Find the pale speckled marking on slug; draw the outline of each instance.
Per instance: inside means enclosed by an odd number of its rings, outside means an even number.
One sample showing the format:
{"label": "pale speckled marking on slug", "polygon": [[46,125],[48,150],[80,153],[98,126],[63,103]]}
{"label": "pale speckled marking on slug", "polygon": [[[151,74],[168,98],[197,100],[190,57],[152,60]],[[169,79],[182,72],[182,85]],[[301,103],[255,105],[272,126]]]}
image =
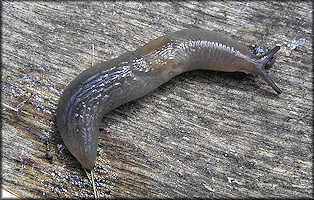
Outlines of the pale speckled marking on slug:
{"label": "pale speckled marking on slug", "polygon": [[153,90],[173,77],[183,72],[194,70],[212,70],[228,72],[241,72],[257,74],[263,78],[278,94],[282,92],[267,75],[264,66],[279,49],[277,46],[265,54],[261,56],[252,55],[245,47],[229,38],[214,32],[194,28],[179,31],[164,36],[152,41],[133,52],[128,52],[114,59],[96,65],[86,70],[80,74],[70,83],[61,96],[57,110],[57,124],[61,135],[64,142],[70,151],[87,170],[92,170],[96,159],[100,121],[107,112],[125,103],[142,96]]}

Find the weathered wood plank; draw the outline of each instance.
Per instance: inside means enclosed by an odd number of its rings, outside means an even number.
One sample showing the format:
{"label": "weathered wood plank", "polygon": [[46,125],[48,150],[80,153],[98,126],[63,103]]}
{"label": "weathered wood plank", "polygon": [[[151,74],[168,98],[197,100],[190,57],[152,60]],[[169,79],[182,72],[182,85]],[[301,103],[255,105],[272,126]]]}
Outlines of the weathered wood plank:
{"label": "weathered wood plank", "polygon": [[[278,96],[261,80],[256,77],[239,73],[226,73],[195,71],[178,76],[146,96],[122,106],[106,115],[103,121],[95,170],[96,184],[101,197],[235,197],[292,198],[313,196],[312,162],[313,150],[311,146],[313,121],[312,58],[312,2],[126,2],[3,2],[2,97],[2,164],[3,188],[25,197],[52,197],[93,197],[91,185],[80,165],[65,147],[55,126],[54,115],[58,99],[66,85],[80,72],[96,63],[113,58],[127,51],[131,51],[153,39],[170,32],[193,26],[222,32],[249,47],[254,44],[264,47],[272,47],[277,44],[282,45],[274,65],[268,72],[284,93]],[[297,48],[293,50],[294,39],[298,42]]]}

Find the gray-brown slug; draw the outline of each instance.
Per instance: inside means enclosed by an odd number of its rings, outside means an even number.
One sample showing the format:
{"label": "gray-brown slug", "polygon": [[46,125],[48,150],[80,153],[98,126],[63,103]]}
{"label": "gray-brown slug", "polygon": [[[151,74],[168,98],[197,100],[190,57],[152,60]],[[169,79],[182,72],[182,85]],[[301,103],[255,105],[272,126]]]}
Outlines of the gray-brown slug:
{"label": "gray-brown slug", "polygon": [[66,146],[82,165],[86,169],[91,171],[93,169],[97,154],[99,127],[103,116],[111,110],[125,103],[144,95],[158,87],[180,73],[193,70],[211,70],[227,72],[242,72],[256,74],[263,78],[278,94],[282,92],[267,75],[264,66],[279,49],[278,45],[260,57],[250,53],[245,47],[229,38],[217,33],[210,31],[196,28],[192,28],[168,34],[152,41],[132,52],[128,52],[116,58],[96,65],[84,71],[73,80],[64,91],[59,101],[57,112],[57,124],[59,131]]}

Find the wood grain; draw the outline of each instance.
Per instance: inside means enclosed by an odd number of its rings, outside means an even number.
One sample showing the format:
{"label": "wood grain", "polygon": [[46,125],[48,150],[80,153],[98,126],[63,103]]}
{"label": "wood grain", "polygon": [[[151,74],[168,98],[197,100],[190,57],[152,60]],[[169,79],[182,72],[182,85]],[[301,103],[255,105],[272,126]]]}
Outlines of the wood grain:
{"label": "wood grain", "polygon": [[265,83],[257,77],[240,73],[223,73],[208,71],[196,71],[180,75],[147,95],[117,108],[104,117],[102,124],[95,170],[96,185],[101,197],[156,197],[257,198],[313,198],[312,149],[313,108],[312,27],[312,3],[307,1],[297,2],[235,2],[208,2],[204,1],[178,2],[32,2],[5,2],[2,9],[2,86],[1,95],[2,115],[2,187],[15,193],[24,198],[83,198],[94,197],[91,184],[79,163],[69,152],[62,141],[55,124],[54,116],[58,100],[64,88],[79,73],[96,63],[116,57],[127,51],[131,51],[164,34],[190,27],[197,27],[218,31],[233,38],[249,48],[255,44],[263,48],[281,45],[281,49],[276,55],[276,63],[267,71],[284,93],[279,96]]}

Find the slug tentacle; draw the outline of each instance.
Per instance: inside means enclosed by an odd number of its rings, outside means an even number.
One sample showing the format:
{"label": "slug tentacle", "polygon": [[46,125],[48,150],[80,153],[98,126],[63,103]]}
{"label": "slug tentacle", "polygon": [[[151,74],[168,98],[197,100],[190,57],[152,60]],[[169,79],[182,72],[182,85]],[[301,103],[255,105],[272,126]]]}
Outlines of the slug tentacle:
{"label": "slug tentacle", "polygon": [[282,92],[272,80],[267,74],[265,68],[265,66],[270,60],[273,56],[280,48],[281,47],[277,46],[267,52],[263,55],[261,56],[257,56],[257,60],[256,61],[254,69],[253,67],[251,73],[257,74],[258,75],[262,78],[279,94],[283,93]]}
{"label": "slug tentacle", "polygon": [[62,139],[70,151],[82,165],[86,169],[92,171],[97,153],[99,128],[102,117],[111,110],[125,103],[142,96],[153,90],[173,77],[183,72],[200,69],[205,70],[212,70],[228,72],[234,72],[238,71],[257,74],[263,78],[276,92],[281,93],[281,91],[267,75],[265,71],[265,65],[269,60],[280,48],[276,47],[260,57],[252,55],[245,47],[229,38],[214,32],[195,28],[192,28],[169,34],[154,40],[133,52],[129,52],[122,55],[117,58],[98,64],[84,71],[75,78],[64,91],[59,101],[57,112],[57,123]]}

